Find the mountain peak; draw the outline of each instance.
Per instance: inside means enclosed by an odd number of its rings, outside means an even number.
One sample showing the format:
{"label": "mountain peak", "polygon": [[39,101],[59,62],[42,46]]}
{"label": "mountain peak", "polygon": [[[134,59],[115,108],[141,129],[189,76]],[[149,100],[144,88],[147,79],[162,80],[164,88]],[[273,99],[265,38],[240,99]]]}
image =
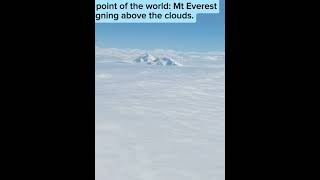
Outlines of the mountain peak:
{"label": "mountain peak", "polygon": [[148,53],[146,53],[146,54],[139,57],[134,60],[134,62],[139,63],[144,63],[148,64],[153,62],[156,58],[150,54]]}
{"label": "mountain peak", "polygon": [[152,65],[170,66],[182,66],[182,64],[178,63],[171,58],[169,57],[164,57],[160,58],[160,57],[155,58],[155,57],[148,53],[146,53],[146,54],[139,57],[133,60],[134,62],[138,63],[142,63]]}

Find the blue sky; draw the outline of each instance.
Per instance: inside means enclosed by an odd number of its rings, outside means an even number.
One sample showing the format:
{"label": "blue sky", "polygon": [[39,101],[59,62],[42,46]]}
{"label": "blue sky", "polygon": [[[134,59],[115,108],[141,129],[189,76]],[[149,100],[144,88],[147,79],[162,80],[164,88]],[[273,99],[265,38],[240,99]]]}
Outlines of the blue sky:
{"label": "blue sky", "polygon": [[101,47],[109,48],[152,49],[172,49],[180,51],[225,51],[225,21],[224,0],[220,0],[220,14],[197,14],[197,23],[183,24],[136,24],[132,23],[120,24],[110,24],[108,23],[96,24],[96,46]]}

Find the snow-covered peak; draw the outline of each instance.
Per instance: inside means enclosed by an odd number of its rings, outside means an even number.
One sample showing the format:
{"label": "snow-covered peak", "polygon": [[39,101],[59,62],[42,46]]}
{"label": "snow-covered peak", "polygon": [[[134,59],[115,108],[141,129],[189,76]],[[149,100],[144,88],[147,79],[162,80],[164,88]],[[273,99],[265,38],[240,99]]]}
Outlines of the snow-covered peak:
{"label": "snow-covered peak", "polygon": [[135,59],[134,62],[139,63],[143,63],[150,64],[156,60],[156,58],[150,54],[146,53],[148,54],[146,54]]}
{"label": "snow-covered peak", "polygon": [[164,58],[157,58],[155,61],[155,62],[157,65],[168,66],[182,66],[182,64],[178,63],[171,58],[167,57],[162,57]]}
{"label": "snow-covered peak", "polygon": [[173,60],[172,58],[168,57],[161,57],[163,58],[158,57],[156,58],[150,54],[146,54],[144,55],[139,57],[134,60],[134,62],[139,63],[141,63],[153,65],[170,66],[181,66],[183,65]]}

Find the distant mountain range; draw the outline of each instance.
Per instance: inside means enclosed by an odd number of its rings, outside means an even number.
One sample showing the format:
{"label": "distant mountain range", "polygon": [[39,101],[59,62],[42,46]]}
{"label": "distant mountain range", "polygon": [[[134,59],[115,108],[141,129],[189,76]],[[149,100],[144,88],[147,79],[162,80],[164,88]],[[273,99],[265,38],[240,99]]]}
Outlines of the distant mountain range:
{"label": "distant mountain range", "polygon": [[151,55],[152,54],[147,54],[142,56],[141,56],[133,60],[136,63],[140,63],[152,65],[170,66],[181,66],[183,65],[179,63],[172,59],[173,58],[167,57],[163,57],[161,58],[157,57],[157,58]]}

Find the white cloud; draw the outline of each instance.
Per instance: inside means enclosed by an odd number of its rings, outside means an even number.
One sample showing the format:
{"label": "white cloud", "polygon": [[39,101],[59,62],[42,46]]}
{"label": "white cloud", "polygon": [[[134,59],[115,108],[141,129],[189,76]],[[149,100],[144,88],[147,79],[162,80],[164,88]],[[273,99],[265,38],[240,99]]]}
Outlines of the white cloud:
{"label": "white cloud", "polygon": [[111,79],[112,77],[112,75],[110,74],[102,73],[100,74],[96,74],[95,77],[96,80],[103,79]]}

